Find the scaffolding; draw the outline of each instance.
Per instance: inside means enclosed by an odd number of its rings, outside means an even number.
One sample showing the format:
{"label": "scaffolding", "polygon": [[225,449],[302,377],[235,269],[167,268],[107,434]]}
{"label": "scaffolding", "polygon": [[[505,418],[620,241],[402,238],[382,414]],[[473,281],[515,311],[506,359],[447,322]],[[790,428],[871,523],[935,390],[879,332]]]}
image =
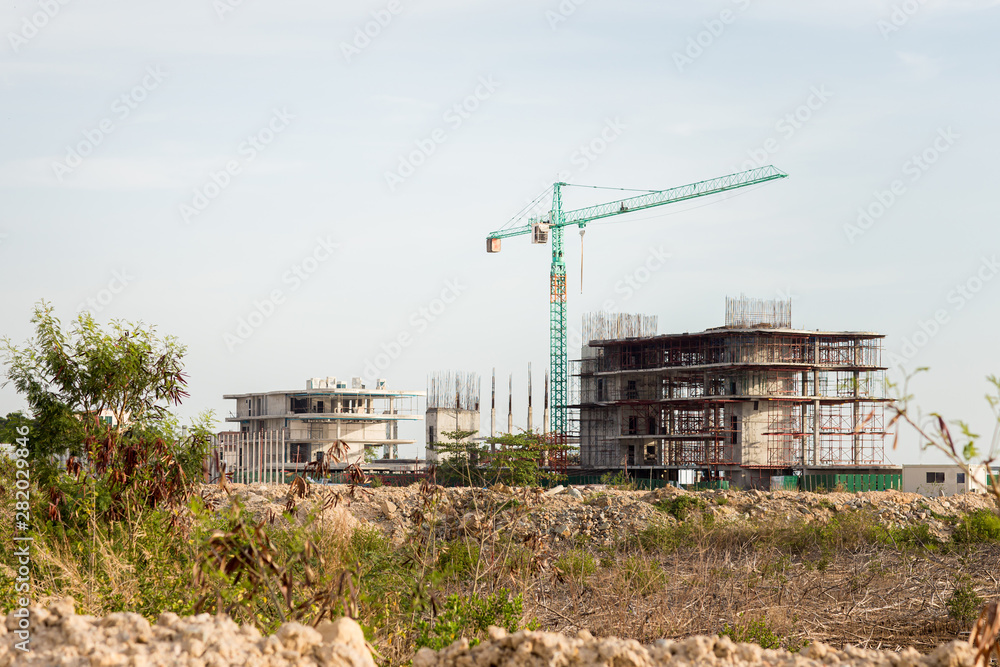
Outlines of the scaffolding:
{"label": "scaffolding", "polygon": [[[881,466],[885,464],[884,369],[881,365],[882,335],[870,332],[818,332],[776,327],[790,325],[790,303],[767,306],[744,299],[727,301],[727,326],[694,334],[592,339],[573,369],[580,382],[573,403],[580,411],[579,426],[582,466],[594,468],[617,468],[635,465],[704,468],[712,475],[722,468],[764,471],[813,468]],[[733,328],[738,321],[756,328]]]}

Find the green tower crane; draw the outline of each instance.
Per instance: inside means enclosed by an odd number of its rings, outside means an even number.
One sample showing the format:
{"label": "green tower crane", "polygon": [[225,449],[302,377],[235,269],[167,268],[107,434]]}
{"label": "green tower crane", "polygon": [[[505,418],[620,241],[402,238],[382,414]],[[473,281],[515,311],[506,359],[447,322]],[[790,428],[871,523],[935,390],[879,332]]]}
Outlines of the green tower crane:
{"label": "green tower crane", "polygon": [[785,173],[770,165],[754,169],[664,190],[646,191],[639,195],[571,211],[562,211],[562,188],[572,186],[558,181],[552,187],[552,206],[546,217],[519,226],[515,226],[523,217],[515,216],[507,226],[487,235],[487,253],[500,252],[501,239],[531,233],[533,243],[547,243],[551,234],[552,256],[550,278],[550,377],[551,431],[563,445],[568,429],[568,401],[566,303],[566,268],[563,256],[563,228],[575,225],[583,231],[587,224],[600,219],[751,186],[786,177]]}

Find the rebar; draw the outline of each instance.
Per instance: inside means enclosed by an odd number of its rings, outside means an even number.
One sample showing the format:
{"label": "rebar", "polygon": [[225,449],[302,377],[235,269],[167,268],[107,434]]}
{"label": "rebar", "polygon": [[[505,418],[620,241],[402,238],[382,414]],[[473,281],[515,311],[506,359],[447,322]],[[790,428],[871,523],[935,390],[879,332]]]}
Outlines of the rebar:
{"label": "rebar", "polygon": [[480,377],[473,372],[455,371],[436,372],[428,378],[427,405],[428,409],[439,408],[452,408],[461,410],[480,411]]}
{"label": "rebar", "polygon": [[751,328],[758,327],[791,328],[791,299],[782,300],[778,299],[769,300],[748,298],[744,293],[737,298],[726,297],[726,310],[725,327],[730,328]]}
{"label": "rebar", "polygon": [[583,337],[586,342],[597,340],[615,340],[625,338],[638,338],[655,336],[657,332],[658,317],[641,314],[598,312],[593,312],[583,315]]}

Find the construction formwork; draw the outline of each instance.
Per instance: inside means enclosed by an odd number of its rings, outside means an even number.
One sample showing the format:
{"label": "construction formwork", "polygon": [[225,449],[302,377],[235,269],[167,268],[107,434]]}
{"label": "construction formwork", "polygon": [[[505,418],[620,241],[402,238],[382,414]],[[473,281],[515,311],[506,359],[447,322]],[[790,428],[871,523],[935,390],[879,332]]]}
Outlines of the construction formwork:
{"label": "construction formwork", "polygon": [[[581,383],[574,406],[580,409],[581,465],[592,468],[639,466],[704,468],[711,478],[723,469],[759,470],[762,478],[770,471],[830,467],[860,467],[884,465],[884,369],[881,365],[882,334],[867,332],[818,332],[782,328],[787,312],[781,307],[769,309],[780,325],[762,325],[757,328],[724,327],[693,334],[662,335],[591,341],[573,368]],[[745,312],[735,309],[731,319],[738,320],[758,315],[756,309]]]}

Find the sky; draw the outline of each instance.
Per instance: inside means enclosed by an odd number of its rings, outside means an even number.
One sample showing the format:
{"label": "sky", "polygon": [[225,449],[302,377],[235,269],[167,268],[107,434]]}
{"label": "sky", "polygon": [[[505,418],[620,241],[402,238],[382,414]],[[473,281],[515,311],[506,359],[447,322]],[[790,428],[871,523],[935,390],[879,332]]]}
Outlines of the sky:
{"label": "sky", "polygon": [[[507,377],[513,373],[516,424],[525,424],[527,364],[533,364],[536,407],[548,358],[549,249],[521,237],[504,240],[500,254],[485,254],[485,240],[555,181],[620,188],[663,189],[772,163],[790,177],[725,195],[617,217],[588,226],[582,251],[579,234],[566,230],[570,325],[603,306],[658,316],[660,333],[695,331],[724,324],[725,297],[792,298],[795,328],[883,332],[890,379],[929,366],[910,386],[923,410],[966,421],[989,443],[997,423],[985,399],[988,375],[1000,373],[1000,251],[999,202],[990,190],[1000,146],[997,32],[1000,28],[999,0],[718,0],[697,3],[588,0],[383,0],[343,3],[302,0],[132,0],[3,0],[0,4],[0,334],[18,345],[30,337],[33,304],[46,299],[65,324],[87,309],[100,321],[143,321],[186,344],[190,397],[178,410],[185,419],[210,408],[221,421],[236,408],[222,394],[304,388],[307,377],[385,377],[391,389],[425,390],[429,373],[458,369],[481,374],[484,404],[494,367],[505,406]],[[908,431],[887,458],[894,463],[936,462]],[[563,198],[567,209],[618,198],[620,193],[570,187]],[[0,414],[24,408],[24,403],[10,385],[0,390]],[[424,451],[420,423],[401,429],[420,442],[399,452],[409,457]]]}

